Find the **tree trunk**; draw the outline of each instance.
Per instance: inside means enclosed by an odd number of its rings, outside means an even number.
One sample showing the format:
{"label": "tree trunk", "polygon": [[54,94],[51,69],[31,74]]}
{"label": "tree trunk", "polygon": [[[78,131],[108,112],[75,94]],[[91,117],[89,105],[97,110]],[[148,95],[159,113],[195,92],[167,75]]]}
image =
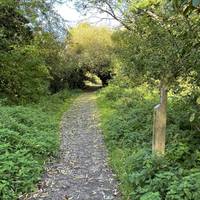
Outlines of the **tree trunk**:
{"label": "tree trunk", "polygon": [[167,88],[163,86],[161,89],[160,100],[160,104],[154,107],[154,112],[153,131],[153,140],[152,149],[153,153],[159,155],[163,155],[165,152],[165,142],[166,130],[167,112]]}

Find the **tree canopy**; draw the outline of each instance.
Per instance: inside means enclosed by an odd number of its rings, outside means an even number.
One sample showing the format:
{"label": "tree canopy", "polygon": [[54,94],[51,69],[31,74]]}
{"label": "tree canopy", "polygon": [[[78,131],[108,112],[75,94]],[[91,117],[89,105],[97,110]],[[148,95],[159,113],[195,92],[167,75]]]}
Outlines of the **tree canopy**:
{"label": "tree canopy", "polygon": [[69,38],[66,43],[67,43],[67,51],[69,55],[70,56],[75,57],[77,58],[78,64],[83,71],[88,72],[95,74],[102,80],[103,84],[107,84],[107,81],[111,78],[112,68],[112,41],[111,39],[112,31],[105,27],[97,27],[89,25],[90,24],[82,23],[84,24],[79,24],[77,27],[73,28],[69,31]]}

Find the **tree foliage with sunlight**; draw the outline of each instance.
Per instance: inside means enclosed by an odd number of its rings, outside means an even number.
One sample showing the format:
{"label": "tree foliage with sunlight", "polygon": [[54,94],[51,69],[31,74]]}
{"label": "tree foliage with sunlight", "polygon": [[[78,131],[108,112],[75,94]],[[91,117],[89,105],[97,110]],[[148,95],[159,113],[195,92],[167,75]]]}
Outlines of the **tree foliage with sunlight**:
{"label": "tree foliage with sunlight", "polygon": [[112,31],[105,27],[97,27],[89,25],[90,24],[82,23],[84,24],[80,24],[76,27],[71,29],[70,32],[69,38],[67,41],[67,50],[69,55],[76,58],[78,61],[78,66],[85,72],[89,72],[94,74],[98,76],[102,81],[103,85],[107,84],[108,80],[111,78],[112,74],[112,47],[113,47],[111,38],[112,32]]}
{"label": "tree foliage with sunlight", "polygon": [[39,100],[41,95],[47,94],[51,92],[57,92],[66,87],[78,87],[77,84],[72,83],[71,79],[72,75],[76,77],[76,66],[71,64],[71,58],[68,58],[65,54],[65,48],[64,37],[68,34],[63,24],[62,18],[53,11],[53,5],[58,1],[0,1],[0,8],[1,12],[0,17],[0,57],[1,61],[0,66],[0,94],[11,102],[30,102]]}

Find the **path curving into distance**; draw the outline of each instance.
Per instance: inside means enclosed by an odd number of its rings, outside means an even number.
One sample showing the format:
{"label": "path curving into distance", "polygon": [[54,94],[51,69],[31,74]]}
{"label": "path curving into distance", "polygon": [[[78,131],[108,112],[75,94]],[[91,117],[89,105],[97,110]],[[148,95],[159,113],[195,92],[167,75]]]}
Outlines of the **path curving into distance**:
{"label": "path curving into distance", "polygon": [[107,163],[107,154],[102,133],[99,126],[97,108],[95,98],[95,94],[91,92],[92,93],[85,93],[76,99],[71,108],[64,115],[61,127],[61,137],[62,141],[61,146],[61,159],[55,163],[52,163],[48,166],[42,182],[40,190],[32,195],[31,200],[105,200],[119,200],[120,198],[117,190],[118,186],[115,177]]}

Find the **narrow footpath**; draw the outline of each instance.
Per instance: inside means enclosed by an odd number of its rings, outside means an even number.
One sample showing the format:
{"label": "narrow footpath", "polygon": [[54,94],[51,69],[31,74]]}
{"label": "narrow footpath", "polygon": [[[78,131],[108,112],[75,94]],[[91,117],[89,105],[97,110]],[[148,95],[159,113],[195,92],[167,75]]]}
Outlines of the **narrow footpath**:
{"label": "narrow footpath", "polygon": [[102,133],[100,129],[96,102],[94,93],[90,92],[83,94],[77,98],[69,110],[64,115],[61,127],[61,151],[60,160],[47,166],[46,173],[43,178],[40,189],[37,193],[33,194],[30,199],[35,200],[109,200],[119,200],[120,198],[117,189],[117,182],[114,175],[109,167],[107,163],[107,154]]}

